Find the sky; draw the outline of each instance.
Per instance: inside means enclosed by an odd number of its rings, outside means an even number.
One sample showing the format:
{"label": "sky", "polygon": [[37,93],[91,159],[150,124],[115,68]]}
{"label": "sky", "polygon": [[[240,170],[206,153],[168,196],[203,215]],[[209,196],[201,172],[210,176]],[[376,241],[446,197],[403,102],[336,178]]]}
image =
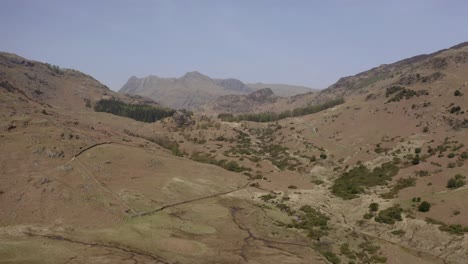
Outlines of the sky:
{"label": "sky", "polygon": [[429,53],[455,45],[468,40],[468,0],[396,0],[388,1],[366,0],[317,1],[245,0],[195,0],[191,1],[165,0],[40,0],[0,0],[0,51],[12,52],[26,58],[75,69],[91,75],[114,90],[120,89],[131,76],[143,77],[149,75],[164,77],[178,77],[189,71],[195,70],[215,78],[236,78],[246,82],[282,83],[303,85],[315,88],[325,88],[345,76],[353,75],[370,68],[420,54]]}

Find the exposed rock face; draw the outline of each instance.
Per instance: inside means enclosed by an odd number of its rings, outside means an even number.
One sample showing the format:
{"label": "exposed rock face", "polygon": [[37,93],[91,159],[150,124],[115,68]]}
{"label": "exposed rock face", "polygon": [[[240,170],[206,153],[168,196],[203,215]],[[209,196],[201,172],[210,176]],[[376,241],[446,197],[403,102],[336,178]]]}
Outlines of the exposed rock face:
{"label": "exposed rock face", "polygon": [[172,118],[177,126],[177,127],[181,127],[188,126],[192,124],[194,124],[194,120],[192,120],[191,113],[190,113],[184,109],[180,110],[178,110],[173,114]]}

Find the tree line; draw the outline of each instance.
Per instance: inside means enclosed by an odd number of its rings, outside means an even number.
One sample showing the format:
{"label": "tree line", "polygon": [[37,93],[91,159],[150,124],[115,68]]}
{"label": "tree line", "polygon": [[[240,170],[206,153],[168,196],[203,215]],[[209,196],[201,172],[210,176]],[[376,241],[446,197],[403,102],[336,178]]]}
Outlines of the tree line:
{"label": "tree line", "polygon": [[221,113],[217,117],[223,121],[232,122],[244,121],[263,122],[268,122],[275,121],[286,118],[306,115],[319,112],[338,105],[342,104],[346,101],[342,98],[338,98],[325,102],[325,103],[303,107],[296,108],[292,110],[287,110],[280,113],[268,112],[254,113],[250,113],[235,115],[228,113]]}
{"label": "tree line", "polygon": [[163,118],[171,116],[174,114],[175,110],[163,107],[157,107],[148,105],[140,104],[129,104],[113,99],[103,99],[95,103],[94,110],[98,112],[105,112],[120,116],[128,117],[138,121],[149,122],[147,123],[154,122]]}

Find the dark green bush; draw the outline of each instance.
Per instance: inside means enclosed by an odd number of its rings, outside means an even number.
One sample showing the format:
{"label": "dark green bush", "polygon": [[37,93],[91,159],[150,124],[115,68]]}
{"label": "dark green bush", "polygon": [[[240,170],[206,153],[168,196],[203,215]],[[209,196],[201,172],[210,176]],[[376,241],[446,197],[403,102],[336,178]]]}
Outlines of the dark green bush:
{"label": "dark green bush", "polygon": [[459,174],[457,174],[452,178],[448,180],[447,184],[447,188],[452,189],[456,189],[461,187],[465,185],[465,177]]}
{"label": "dark green bush", "polygon": [[333,264],[340,264],[341,262],[340,258],[334,253],[330,251],[327,251],[322,253],[325,258],[330,262]]}
{"label": "dark green bush", "polygon": [[397,221],[402,221],[402,217],[401,214],[403,210],[399,205],[395,205],[393,206],[388,208],[384,210],[381,210],[377,216],[375,217],[375,221],[381,223],[389,224],[393,224]]}
{"label": "dark green bush", "polygon": [[308,236],[312,238],[317,239],[328,234],[327,230],[328,230],[327,224],[330,218],[317,210],[307,205],[300,207],[300,211],[304,214],[298,216],[298,220],[293,220],[293,223],[287,226],[302,229],[308,230]]}
{"label": "dark green bush", "polygon": [[460,106],[455,106],[450,109],[450,113],[456,113],[460,112],[461,108]]}
{"label": "dark green bush", "polygon": [[377,203],[371,203],[369,207],[369,210],[372,212],[374,212],[378,211],[379,207],[379,204]]}
{"label": "dark green bush", "polygon": [[429,203],[430,202],[424,201],[418,206],[418,210],[421,212],[428,212],[430,210],[431,204]]}
{"label": "dark green bush", "polygon": [[266,202],[273,199],[277,198],[276,194],[272,194],[271,193],[264,195],[260,196],[260,199],[264,201],[265,202]]}
{"label": "dark green bush", "polygon": [[418,165],[420,163],[420,159],[419,155],[417,155],[412,159],[411,163],[414,165]]}
{"label": "dark green bush", "polygon": [[365,213],[363,216],[364,219],[371,219],[374,215],[371,213]]}

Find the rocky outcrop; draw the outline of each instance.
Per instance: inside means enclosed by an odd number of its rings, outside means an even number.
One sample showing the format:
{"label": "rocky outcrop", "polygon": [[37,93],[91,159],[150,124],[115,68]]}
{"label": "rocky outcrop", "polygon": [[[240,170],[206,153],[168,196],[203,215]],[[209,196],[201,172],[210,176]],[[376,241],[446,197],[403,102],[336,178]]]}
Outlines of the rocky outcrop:
{"label": "rocky outcrop", "polygon": [[181,127],[188,126],[194,124],[194,120],[192,118],[192,113],[187,111],[184,109],[180,110],[178,110],[173,114],[172,118],[175,123],[177,127]]}

